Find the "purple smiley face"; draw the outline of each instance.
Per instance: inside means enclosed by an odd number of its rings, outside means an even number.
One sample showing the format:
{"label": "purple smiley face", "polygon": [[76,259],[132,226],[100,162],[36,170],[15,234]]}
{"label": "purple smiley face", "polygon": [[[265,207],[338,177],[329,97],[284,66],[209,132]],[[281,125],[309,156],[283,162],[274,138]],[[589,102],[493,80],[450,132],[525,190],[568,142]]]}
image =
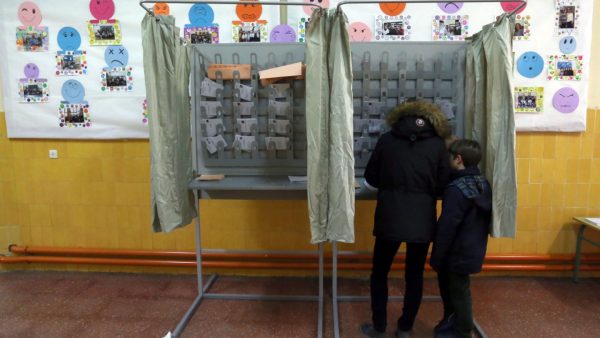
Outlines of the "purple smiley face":
{"label": "purple smiley face", "polygon": [[458,12],[462,7],[463,6],[463,2],[441,2],[443,3],[438,3],[438,7],[443,11],[446,13],[451,14]]}
{"label": "purple smiley face", "polygon": [[37,79],[39,75],[39,69],[37,65],[33,63],[28,63],[24,68],[24,73],[27,79]]}
{"label": "purple smiley face", "polygon": [[271,30],[270,35],[270,42],[275,43],[283,43],[296,42],[296,34],[293,28],[288,25],[278,25]]}
{"label": "purple smiley face", "polygon": [[552,102],[555,109],[562,113],[571,113],[576,110],[579,104],[579,96],[577,92],[573,89],[569,87],[563,87],[554,94]]}

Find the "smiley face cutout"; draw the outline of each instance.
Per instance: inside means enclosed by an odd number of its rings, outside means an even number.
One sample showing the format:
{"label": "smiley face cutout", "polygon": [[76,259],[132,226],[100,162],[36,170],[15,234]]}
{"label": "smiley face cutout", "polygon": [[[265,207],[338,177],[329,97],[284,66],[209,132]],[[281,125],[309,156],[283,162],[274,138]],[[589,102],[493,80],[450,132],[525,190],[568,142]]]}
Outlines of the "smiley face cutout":
{"label": "smiley face cutout", "polygon": [[[517,8],[521,3],[519,2],[501,2],[501,6],[505,13],[506,12],[511,12]],[[521,13],[527,6],[527,3],[525,3],[525,4],[522,8],[517,11],[517,13]]]}
{"label": "smiley face cutout", "polygon": [[463,2],[441,2],[443,3],[438,3],[438,7],[444,12],[450,14],[452,14],[458,12],[463,6]]}
{"label": "smiley face cutout", "polygon": [[403,12],[406,7],[406,4],[401,2],[396,2],[394,3],[379,3],[379,6],[383,13],[388,15],[391,16],[396,16]]}
{"label": "smiley face cutout", "polygon": [[202,3],[196,3],[189,9],[188,15],[190,22],[193,26],[199,27],[208,26],[212,25],[214,18],[214,12],[212,8],[208,4]]}
{"label": "smiley face cutout", "polygon": [[98,20],[109,20],[114,14],[115,10],[115,6],[113,0],[91,0],[89,4],[89,8],[92,15]]}
{"label": "smiley face cutout", "polygon": [[373,34],[371,30],[365,23],[361,22],[354,22],[350,24],[348,29],[349,33],[349,37],[350,41],[358,42],[367,41],[372,41]]}
{"label": "smiley face cutout", "polygon": [[293,28],[288,25],[278,25],[273,28],[270,33],[270,42],[275,43],[287,43],[296,41],[296,34]]}
{"label": "smiley face cutout", "polygon": [[170,7],[167,3],[159,2],[160,3],[155,3],[155,5],[153,7],[153,11],[155,15],[169,15],[170,13]]}
{"label": "smiley face cutout", "polygon": [[571,113],[576,110],[579,104],[579,96],[577,92],[573,89],[569,87],[563,87],[557,91],[554,95],[552,100],[554,108],[558,111],[562,113]]}
{"label": "smiley face cutout", "polygon": [[575,37],[571,36],[564,36],[559,42],[559,47],[560,49],[563,54],[570,54],[574,52],[577,46],[577,43]]}
{"label": "smiley face cutout", "polygon": [[62,50],[67,51],[73,51],[78,50],[81,44],[81,37],[79,33],[75,28],[66,26],[60,29],[58,33],[57,40],[59,46]]}
{"label": "smiley face cutout", "polygon": [[544,67],[544,60],[537,52],[529,51],[524,53],[518,58],[517,63],[517,71],[523,76],[529,78],[533,78],[539,75],[542,71]]}
{"label": "smiley face cutout", "polygon": [[124,46],[120,45],[114,46],[108,46],[105,51],[104,56],[106,64],[110,67],[123,67],[127,65],[128,61],[128,51]]}
{"label": "smiley face cutout", "polygon": [[37,4],[30,1],[25,1],[19,5],[17,15],[20,22],[26,27],[38,27],[42,20],[41,12]]}
{"label": "smiley face cutout", "polygon": [[26,78],[29,79],[37,79],[39,76],[39,69],[37,65],[33,63],[28,63],[24,68],[24,73]]}
{"label": "smiley face cutout", "polygon": [[262,5],[256,3],[252,0],[242,0],[240,4],[236,5],[236,13],[239,19],[244,22],[252,22],[257,21],[260,17],[262,13]]}
{"label": "smiley face cutout", "polygon": [[[322,8],[329,8],[330,5],[329,0],[303,0],[303,2],[313,4],[319,5]],[[306,14],[310,16],[316,7],[312,6],[302,6],[303,10]]]}
{"label": "smiley face cutout", "polygon": [[85,90],[83,86],[79,81],[75,80],[67,80],[63,85],[61,91],[62,96],[67,102],[72,103],[79,103],[83,102],[83,99],[85,95]]}

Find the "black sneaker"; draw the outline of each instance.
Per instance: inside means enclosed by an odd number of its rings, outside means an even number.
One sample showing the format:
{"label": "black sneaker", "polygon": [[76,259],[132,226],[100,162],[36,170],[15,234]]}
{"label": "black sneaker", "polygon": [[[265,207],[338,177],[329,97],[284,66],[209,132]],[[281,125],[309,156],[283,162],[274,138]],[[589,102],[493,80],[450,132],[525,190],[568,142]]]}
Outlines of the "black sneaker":
{"label": "black sneaker", "polygon": [[386,336],[385,332],[382,332],[375,329],[372,324],[368,323],[365,323],[360,326],[360,330],[363,335],[363,336],[371,338],[386,338]]}

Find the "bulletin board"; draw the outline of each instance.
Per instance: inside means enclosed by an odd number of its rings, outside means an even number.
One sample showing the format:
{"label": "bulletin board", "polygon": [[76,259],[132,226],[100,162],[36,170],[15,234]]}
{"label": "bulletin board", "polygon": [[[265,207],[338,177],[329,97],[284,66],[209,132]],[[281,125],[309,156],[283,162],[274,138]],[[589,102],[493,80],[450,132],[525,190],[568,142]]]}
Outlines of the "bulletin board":
{"label": "bulletin board", "polygon": [[[0,4],[0,68],[8,136],[13,138],[111,139],[148,137],[140,24],[145,13],[135,0],[101,0],[99,9],[89,5],[98,2],[64,0],[40,1],[3,0]],[[573,132],[585,130],[591,43],[593,0],[545,0],[531,1],[517,17],[517,35],[513,41],[515,65],[514,88],[517,131],[546,131]],[[342,8],[349,19],[351,41],[403,44],[416,41],[460,43],[514,5],[509,3],[452,3],[347,5]],[[236,5],[172,4],[166,8],[156,8],[157,12],[175,15],[181,37],[192,43],[228,43],[237,42],[246,44],[304,42],[310,8],[288,6],[287,25],[280,25],[279,6],[266,6],[238,9]],[[324,7],[337,5],[337,1],[324,0],[319,3]]]}

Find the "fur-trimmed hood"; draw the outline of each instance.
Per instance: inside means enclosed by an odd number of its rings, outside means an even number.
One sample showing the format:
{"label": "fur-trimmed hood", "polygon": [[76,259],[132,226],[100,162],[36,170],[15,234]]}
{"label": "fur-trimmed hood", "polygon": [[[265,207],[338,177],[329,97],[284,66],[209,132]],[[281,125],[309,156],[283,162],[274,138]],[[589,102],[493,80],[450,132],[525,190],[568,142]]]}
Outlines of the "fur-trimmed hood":
{"label": "fur-trimmed hood", "polygon": [[398,136],[410,138],[413,142],[418,139],[431,137],[436,135],[444,139],[450,137],[451,133],[451,129],[446,117],[437,105],[422,101],[415,101],[402,104],[393,109],[388,114],[386,118],[387,123],[391,126],[392,132]]}

